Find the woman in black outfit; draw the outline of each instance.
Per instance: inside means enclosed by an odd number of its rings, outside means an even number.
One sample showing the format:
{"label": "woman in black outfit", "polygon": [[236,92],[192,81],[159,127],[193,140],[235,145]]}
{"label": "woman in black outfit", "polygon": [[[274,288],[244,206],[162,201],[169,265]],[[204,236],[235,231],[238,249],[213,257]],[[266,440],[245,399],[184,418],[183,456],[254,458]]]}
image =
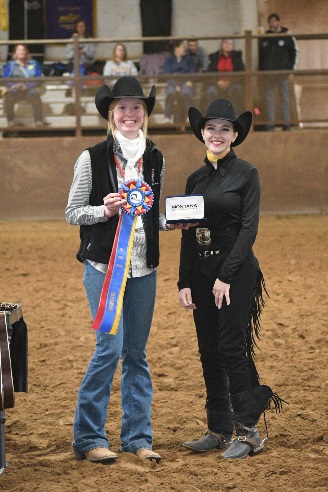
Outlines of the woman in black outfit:
{"label": "woman in black outfit", "polygon": [[[260,196],[260,185],[257,169],[247,162],[237,158],[232,148],[243,142],[251,127],[252,115],[248,110],[237,118],[233,107],[227,99],[216,99],[209,106],[204,117],[196,108],[189,108],[190,125],[195,135],[207,148],[205,165],[190,175],[187,181],[186,194],[200,194],[204,196],[205,214],[207,221],[204,226],[182,231],[181,251],[178,286],[180,303],[184,308],[193,310],[200,356],[207,393],[206,402],[208,429],[202,438],[183,444],[188,448],[197,452],[227,448],[222,455],[226,458],[242,458],[263,450],[263,444],[256,425],[263,411],[268,407],[270,400],[274,402],[277,410],[281,408],[281,401],[268,386],[260,385],[259,378],[253,359],[254,349],[254,336],[258,336],[261,309],[264,304],[262,293],[265,288],[263,276],[252,248],[258,231]],[[232,440],[233,431],[237,438]]]}

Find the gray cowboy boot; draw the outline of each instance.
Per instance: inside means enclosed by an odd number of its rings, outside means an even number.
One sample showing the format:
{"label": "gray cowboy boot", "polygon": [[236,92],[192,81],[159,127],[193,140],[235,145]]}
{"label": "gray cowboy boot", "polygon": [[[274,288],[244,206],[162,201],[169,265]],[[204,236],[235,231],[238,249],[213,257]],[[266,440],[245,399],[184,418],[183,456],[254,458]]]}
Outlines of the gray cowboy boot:
{"label": "gray cowboy boot", "polygon": [[[230,398],[228,394],[229,404],[226,409],[223,409],[219,411],[207,408],[206,407],[208,428],[203,437],[192,441],[183,443],[183,445],[194,452],[198,452],[200,453],[209,451],[215,449],[225,449],[232,441],[232,435],[234,427],[234,423],[232,417]],[[215,428],[215,431],[211,430]]]}
{"label": "gray cowboy boot", "polygon": [[255,427],[261,415],[270,405],[270,400],[274,403],[276,411],[279,412],[282,407],[282,400],[277,395],[272,392],[271,388],[265,385],[259,385],[249,390],[239,394],[231,395],[231,400],[234,411],[234,416],[236,432],[236,437],[230,446],[221,456],[232,459],[237,458],[244,458],[259,452],[263,450],[266,439],[261,440],[258,429]]}
{"label": "gray cowboy boot", "polygon": [[258,430],[255,426],[247,427],[243,424],[235,421],[236,429],[236,433],[237,437],[233,440],[229,447],[222,455],[225,458],[245,458],[249,455],[253,455],[263,450],[264,446],[264,443],[268,438],[260,439],[260,435]]}
{"label": "gray cowboy boot", "polygon": [[231,442],[232,436],[231,434],[226,436],[225,435],[212,432],[209,430],[207,430],[204,436],[198,439],[188,442],[183,443],[183,446],[195,452],[201,453],[209,451],[215,449],[223,449],[227,447]]}

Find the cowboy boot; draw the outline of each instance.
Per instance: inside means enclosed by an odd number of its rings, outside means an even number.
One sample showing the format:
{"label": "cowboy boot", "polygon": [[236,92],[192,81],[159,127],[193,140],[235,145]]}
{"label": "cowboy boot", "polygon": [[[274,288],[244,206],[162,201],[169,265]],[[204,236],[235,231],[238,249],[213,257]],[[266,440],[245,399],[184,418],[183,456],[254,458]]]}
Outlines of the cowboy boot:
{"label": "cowboy boot", "polygon": [[207,429],[204,436],[198,439],[188,442],[184,442],[183,446],[191,450],[191,451],[200,453],[209,451],[215,449],[223,449],[227,447],[232,441],[232,434],[226,436],[222,434],[215,433]]}
{"label": "cowboy boot", "polygon": [[[201,453],[216,449],[223,449],[230,445],[232,441],[232,434],[234,426],[232,418],[232,413],[224,411],[220,412],[207,409],[207,414],[208,426],[209,428],[201,438],[188,442],[183,443],[183,446],[186,447],[192,451]],[[212,430],[209,429],[216,429],[216,432]]]}
{"label": "cowboy boot", "polygon": [[256,426],[252,426],[248,427],[243,424],[236,421],[235,423],[236,431],[236,438],[232,442],[227,450],[222,454],[223,458],[245,458],[249,455],[253,455],[263,450],[264,446],[264,442],[268,439],[266,438],[261,440],[259,432]]}
{"label": "cowboy boot", "polygon": [[234,411],[234,416],[236,435],[237,436],[226,451],[221,455],[225,458],[243,458],[257,453],[263,450],[266,439],[261,440],[259,432],[256,427],[261,415],[269,406],[272,400],[278,413],[282,407],[282,400],[277,395],[272,392],[271,388],[265,385],[259,385],[245,392],[231,395],[231,400]]}

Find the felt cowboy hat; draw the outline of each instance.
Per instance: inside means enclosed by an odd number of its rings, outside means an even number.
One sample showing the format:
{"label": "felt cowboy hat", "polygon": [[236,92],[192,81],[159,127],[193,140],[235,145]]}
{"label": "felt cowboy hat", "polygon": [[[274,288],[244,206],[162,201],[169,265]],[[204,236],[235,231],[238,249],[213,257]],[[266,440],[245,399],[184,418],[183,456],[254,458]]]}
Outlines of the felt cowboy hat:
{"label": "felt cowboy hat", "polygon": [[125,98],[136,98],[144,100],[147,108],[148,115],[150,115],[154,107],[156,98],[156,87],[153,85],[148,97],[145,96],[142,88],[138,80],[132,76],[121,76],[115,83],[111,90],[108,85],[104,84],[98,90],[95,97],[95,103],[98,111],[102,117],[108,120],[108,115],[109,107],[113,100]]}
{"label": "felt cowboy hat", "polygon": [[204,142],[201,132],[201,129],[203,129],[207,120],[214,119],[220,119],[227,120],[232,122],[236,131],[238,131],[238,136],[231,146],[236,146],[242,143],[245,139],[249,131],[252,121],[252,113],[249,111],[243,112],[237,119],[235,111],[231,103],[226,99],[215,99],[208,107],[204,117],[195,107],[190,107],[188,113],[190,124],[195,135],[203,144]]}

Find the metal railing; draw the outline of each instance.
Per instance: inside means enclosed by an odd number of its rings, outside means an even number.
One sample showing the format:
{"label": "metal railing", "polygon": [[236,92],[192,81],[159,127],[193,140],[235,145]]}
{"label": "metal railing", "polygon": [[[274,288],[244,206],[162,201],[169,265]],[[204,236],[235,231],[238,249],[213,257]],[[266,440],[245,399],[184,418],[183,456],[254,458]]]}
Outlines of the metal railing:
{"label": "metal railing", "polygon": [[[256,52],[258,40],[269,35],[261,34],[255,34],[248,29],[243,35],[219,36],[202,36],[196,37],[200,42],[214,40],[218,42],[226,38],[244,41],[243,57],[245,65],[245,72],[220,72],[219,76],[242,80],[244,91],[244,107],[251,110],[256,107],[263,82],[266,77],[279,75],[291,78],[291,84],[302,86],[302,80],[315,81],[320,75],[322,88],[328,87],[328,69],[287,70],[271,71],[261,71],[256,68]],[[74,124],[57,127],[55,121],[51,126],[43,128],[45,132],[60,129],[64,132],[68,130],[73,131],[75,136],[81,136],[85,127],[83,123],[83,113],[81,104],[83,101],[85,89],[88,85],[88,81],[111,83],[116,77],[92,76],[81,76],[79,68],[80,64],[79,55],[79,39],[77,34],[71,39],[43,40],[0,40],[0,46],[7,46],[19,44],[42,44],[46,46],[57,45],[65,45],[71,42],[74,46],[74,74],[68,77],[58,76],[46,76],[42,78],[34,78],[28,79],[47,85],[66,85],[72,92],[74,111]],[[191,36],[176,36],[174,37],[102,38],[88,38],[83,40],[84,43],[92,43],[113,44],[119,42],[126,43],[174,41],[180,39],[189,39]],[[322,116],[309,117],[305,114],[300,115],[299,99],[292,113],[291,123],[296,129],[311,123],[315,123],[328,126],[328,110],[325,114],[319,106],[317,114]],[[166,84],[173,74],[160,74],[141,75],[137,76],[142,84]],[[270,34],[270,36],[279,36],[292,37],[298,40],[328,40],[328,33],[304,34],[280,34]],[[212,72],[188,74],[188,78],[200,86],[200,93],[202,93],[202,85],[214,77],[218,78],[218,73]],[[254,115],[254,125],[265,125],[269,122],[265,117],[265,111],[260,111],[261,116]],[[99,116],[99,121],[92,124],[90,128],[104,128],[104,121]],[[174,74],[174,78],[186,79],[186,74],[179,75]],[[0,83],[4,88],[8,79],[2,78]],[[9,130],[5,125],[0,125],[0,131]],[[283,124],[282,120],[278,118],[274,123],[278,125]],[[23,80],[12,77],[12,81]],[[308,81],[306,85],[310,86],[312,82]],[[92,101],[92,97],[88,98]]]}

